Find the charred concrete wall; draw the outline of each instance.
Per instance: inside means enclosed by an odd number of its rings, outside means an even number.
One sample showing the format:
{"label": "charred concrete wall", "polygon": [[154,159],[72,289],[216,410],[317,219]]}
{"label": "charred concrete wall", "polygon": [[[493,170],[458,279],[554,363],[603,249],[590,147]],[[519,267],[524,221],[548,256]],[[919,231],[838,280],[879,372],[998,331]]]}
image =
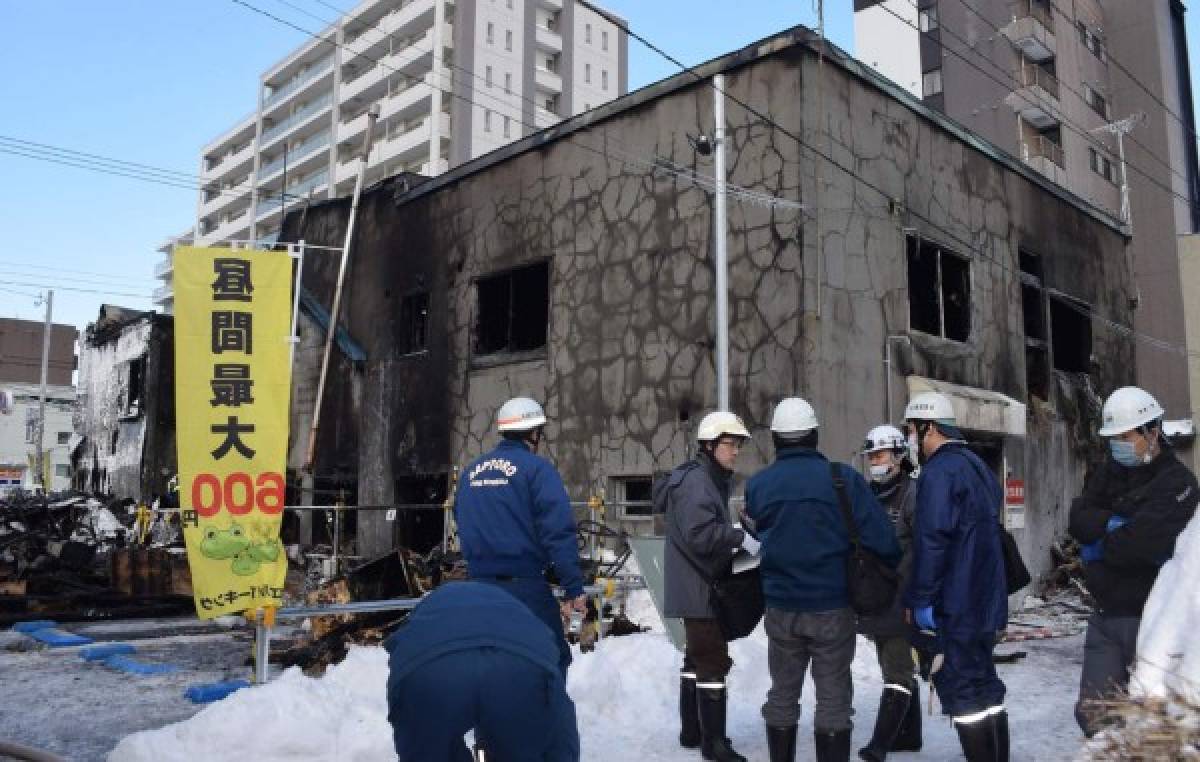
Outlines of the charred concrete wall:
{"label": "charred concrete wall", "polygon": [[73,454],[75,488],[90,492],[147,501],[166,493],[167,482],[177,471],[175,432],[173,323],[170,317],[148,313],[121,322],[90,325],[81,345],[77,430],[82,439]]}
{"label": "charred concrete wall", "polygon": [[[711,176],[711,160],[693,152],[686,135],[712,130],[712,89],[684,74],[415,188],[386,184],[367,195],[360,210],[347,312],[351,332],[364,338],[369,355],[360,410],[346,405],[338,415],[359,416],[359,494],[363,501],[390,502],[404,479],[445,472],[492,446],[494,410],[512,394],[542,399],[549,415],[548,450],[576,500],[613,485],[622,477],[651,475],[687,458],[698,418],[715,405],[711,193],[687,173]],[[767,426],[774,403],[798,393],[812,399],[822,420],[822,449],[834,458],[851,459],[866,430],[903,409],[906,377],[920,377],[988,390],[1028,403],[1019,250],[1031,248],[1041,255],[1043,292],[1062,291],[1113,320],[1128,322],[1123,267],[1124,240],[1111,221],[1042,181],[1017,162],[908,100],[835,50],[819,63],[808,31],[798,29],[706,66],[705,75],[726,72],[729,182],[779,199],[769,204],[735,196],[730,201],[728,245],[731,307],[731,399],[756,436],[738,466],[743,478],[772,459]],[[1018,432],[988,431],[1003,450],[996,468],[1028,480],[1030,513],[1046,513],[1018,534],[1036,570],[1062,518],[1063,496],[1074,488],[1086,446],[1074,432],[1090,429],[1055,392],[1029,406],[1039,414]],[[506,352],[478,352],[488,310],[481,300],[480,280],[542,262],[548,264],[548,317],[544,347]],[[968,295],[957,341],[910,327],[909,246],[929,241],[965,262]],[[1089,382],[1101,392],[1129,379],[1133,358],[1130,342],[1089,318],[1094,363]],[[424,351],[402,355],[404,298],[429,293],[428,332]],[[336,245],[344,225],[345,205],[311,209],[295,238]],[[387,548],[393,535],[383,520],[363,517],[358,529],[363,551]],[[886,399],[885,340],[893,334],[891,398]]]}

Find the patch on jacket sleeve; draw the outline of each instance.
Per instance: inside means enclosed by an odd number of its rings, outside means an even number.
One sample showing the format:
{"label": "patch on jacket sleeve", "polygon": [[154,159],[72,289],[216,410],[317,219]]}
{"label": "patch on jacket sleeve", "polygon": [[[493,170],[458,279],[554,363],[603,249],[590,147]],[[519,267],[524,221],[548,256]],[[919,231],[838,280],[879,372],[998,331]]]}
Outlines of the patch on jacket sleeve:
{"label": "patch on jacket sleeve", "polygon": [[1177,496],[1176,500],[1180,503],[1184,503],[1193,492],[1193,486],[1189,485],[1181,494]]}

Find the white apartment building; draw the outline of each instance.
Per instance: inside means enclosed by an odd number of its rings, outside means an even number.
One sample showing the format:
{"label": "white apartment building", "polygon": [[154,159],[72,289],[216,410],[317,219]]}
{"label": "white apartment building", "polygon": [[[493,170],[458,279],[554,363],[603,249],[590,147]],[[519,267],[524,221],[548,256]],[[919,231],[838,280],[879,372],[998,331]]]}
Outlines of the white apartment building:
{"label": "white apartment building", "polygon": [[[38,415],[40,403],[40,386],[36,384],[6,383],[2,386],[13,394],[14,402],[11,412],[0,414],[0,495],[14,488],[33,490],[38,483],[35,465],[37,449]],[[71,484],[71,469],[70,452],[73,445],[76,392],[72,386],[47,385],[46,420],[43,443],[48,492],[68,489]]]}
{"label": "white apartment building", "polygon": [[[296,49],[262,75],[257,108],[203,148],[200,170],[203,186],[198,203],[195,239],[197,246],[242,239],[269,240],[278,233],[284,211],[307,198],[320,199],[352,193],[370,106],[381,106],[367,176],[367,184],[403,171],[434,175],[554,123],[618,97],[627,91],[627,40],[624,21],[570,0],[366,0],[314,39]],[[155,303],[168,312],[172,301],[170,285],[172,238],[155,273],[165,283],[155,293]]]}

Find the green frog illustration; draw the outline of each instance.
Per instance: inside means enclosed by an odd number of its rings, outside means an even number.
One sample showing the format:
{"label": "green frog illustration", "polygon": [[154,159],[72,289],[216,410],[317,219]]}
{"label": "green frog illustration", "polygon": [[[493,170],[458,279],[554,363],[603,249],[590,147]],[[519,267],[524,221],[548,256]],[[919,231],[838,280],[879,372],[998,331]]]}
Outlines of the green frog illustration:
{"label": "green frog illustration", "polygon": [[233,522],[228,529],[208,527],[200,544],[200,550],[203,555],[214,560],[231,560],[231,571],[238,576],[248,576],[257,573],[263,563],[273,563],[278,559],[282,550],[282,545],[277,536],[272,536],[270,528],[259,525],[252,525],[253,539],[240,524]]}

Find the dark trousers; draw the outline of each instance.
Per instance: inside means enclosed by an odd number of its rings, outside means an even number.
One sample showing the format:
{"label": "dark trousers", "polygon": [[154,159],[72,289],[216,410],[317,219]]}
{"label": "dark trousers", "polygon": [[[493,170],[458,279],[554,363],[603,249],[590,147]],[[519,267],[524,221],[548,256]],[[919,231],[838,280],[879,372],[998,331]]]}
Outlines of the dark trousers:
{"label": "dark trousers", "polygon": [[723,682],[732,667],[732,662],[728,652],[728,644],[715,618],[684,618],[685,646],[683,672],[695,673],[698,684]]}
{"label": "dark trousers", "polygon": [[944,658],[943,667],[933,674],[932,680],[944,713],[953,717],[959,717],[972,714],[1003,704],[1006,691],[1005,686],[996,673],[992,655],[996,639],[995,634],[990,632],[971,636],[946,634],[941,635]]}
{"label": "dark trousers", "polygon": [[900,685],[911,692],[916,684],[915,670],[916,666],[913,659],[912,646],[908,637],[904,636],[884,638],[874,638],[873,642],[876,648],[877,658],[885,685]]}
{"label": "dark trousers", "polygon": [[544,580],[535,578],[491,577],[472,577],[473,580],[495,585],[505,590],[519,600],[541,621],[549,627],[556,640],[559,650],[559,665],[565,681],[568,668],[572,660],[572,654],[564,632],[560,606],[554,597],[550,587]]}
{"label": "dark trousers", "polygon": [[1090,738],[1098,728],[1094,709],[1088,706],[1089,702],[1112,695],[1114,691],[1127,687],[1130,677],[1129,669],[1136,657],[1137,636],[1140,625],[1140,617],[1125,617],[1107,616],[1101,613],[1095,613],[1089,618],[1084,650],[1084,660],[1080,683],[1079,697],[1075,709],[1075,716],[1082,731]]}
{"label": "dark trousers", "polygon": [[486,646],[443,654],[412,671],[398,681],[388,680],[388,718],[393,728],[394,746],[401,762],[471,762],[472,754],[463,741],[464,734],[474,728],[476,742],[487,751],[489,762],[524,762],[531,760],[550,762],[579,762],[580,752],[574,705],[566,693],[563,679],[519,655]]}
{"label": "dark trousers", "polygon": [[761,712],[768,726],[789,727],[797,724],[800,716],[800,701],[805,675],[810,665],[816,694],[814,729],[820,732],[840,731],[851,728],[853,689],[851,669],[856,642],[854,613],[848,608],[817,612],[792,612],[768,608],[765,617],[765,630],[768,637],[768,664],[772,684]]}

